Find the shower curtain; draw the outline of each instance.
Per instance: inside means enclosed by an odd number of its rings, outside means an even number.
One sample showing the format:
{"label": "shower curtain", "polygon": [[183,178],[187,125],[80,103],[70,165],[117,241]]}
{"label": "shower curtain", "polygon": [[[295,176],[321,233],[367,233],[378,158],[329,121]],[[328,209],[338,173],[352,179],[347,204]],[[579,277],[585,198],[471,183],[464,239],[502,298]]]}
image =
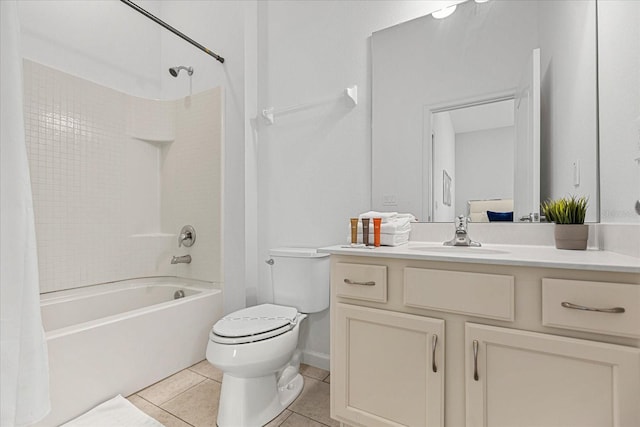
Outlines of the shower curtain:
{"label": "shower curtain", "polygon": [[41,321],[34,217],[30,179],[25,141],[22,99],[22,60],[19,43],[20,31],[18,19],[17,2],[13,0],[0,0],[1,61],[0,78],[0,220],[1,224],[0,269],[0,426],[19,426],[32,424],[45,416],[49,411],[48,373],[47,350]]}

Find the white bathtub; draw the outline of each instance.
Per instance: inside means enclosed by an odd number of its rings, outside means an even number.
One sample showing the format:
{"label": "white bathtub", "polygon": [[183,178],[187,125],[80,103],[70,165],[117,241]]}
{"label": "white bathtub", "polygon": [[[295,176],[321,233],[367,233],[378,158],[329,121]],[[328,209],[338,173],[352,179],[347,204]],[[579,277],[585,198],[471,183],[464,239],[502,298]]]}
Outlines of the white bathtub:
{"label": "white bathtub", "polygon": [[[176,278],[137,279],[41,295],[41,306],[49,357],[52,412],[37,426],[56,426],[81,414],[96,405],[118,394],[126,396],[199,361],[204,359],[211,325],[222,316],[222,292],[209,283]],[[174,300],[175,291],[184,291],[185,297]]]}

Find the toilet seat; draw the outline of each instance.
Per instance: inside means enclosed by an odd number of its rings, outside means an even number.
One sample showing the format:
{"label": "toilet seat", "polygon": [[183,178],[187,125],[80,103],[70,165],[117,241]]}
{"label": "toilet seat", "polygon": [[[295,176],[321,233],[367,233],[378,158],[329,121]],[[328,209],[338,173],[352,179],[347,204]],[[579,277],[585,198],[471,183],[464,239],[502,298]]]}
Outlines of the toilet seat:
{"label": "toilet seat", "polygon": [[297,308],[268,304],[257,305],[236,311],[224,317],[214,324],[210,336],[211,341],[222,344],[244,344],[268,339],[285,333],[293,329],[297,323],[298,315]]}

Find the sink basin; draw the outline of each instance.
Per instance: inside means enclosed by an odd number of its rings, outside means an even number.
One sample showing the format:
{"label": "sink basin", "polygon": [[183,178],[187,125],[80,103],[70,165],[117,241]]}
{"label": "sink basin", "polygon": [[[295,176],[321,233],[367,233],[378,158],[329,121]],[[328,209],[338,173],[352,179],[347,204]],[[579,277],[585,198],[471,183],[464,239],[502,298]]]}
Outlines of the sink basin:
{"label": "sink basin", "polygon": [[440,253],[454,253],[477,254],[505,254],[509,253],[508,251],[481,247],[453,246],[410,246],[409,249],[414,250],[427,252]]}

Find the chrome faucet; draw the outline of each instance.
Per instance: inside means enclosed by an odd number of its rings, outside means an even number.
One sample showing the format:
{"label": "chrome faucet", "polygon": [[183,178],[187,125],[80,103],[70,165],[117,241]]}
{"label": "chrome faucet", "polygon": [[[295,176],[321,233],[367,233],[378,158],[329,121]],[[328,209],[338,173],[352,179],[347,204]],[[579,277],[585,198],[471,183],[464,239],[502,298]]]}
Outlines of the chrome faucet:
{"label": "chrome faucet", "polygon": [[482,245],[478,242],[472,241],[469,237],[467,230],[467,225],[470,219],[460,214],[454,221],[455,226],[456,228],[455,233],[455,237],[451,240],[443,243],[444,246],[464,246],[479,247]]}
{"label": "chrome faucet", "polygon": [[178,236],[178,247],[181,247],[183,245],[186,247],[190,247],[194,244],[196,239],[196,235],[194,227],[190,225],[183,226],[179,235]]}
{"label": "chrome faucet", "polygon": [[184,263],[188,264],[191,263],[192,259],[190,255],[186,255],[182,256],[173,256],[171,260],[171,264],[175,264]]}
{"label": "chrome faucet", "polygon": [[538,212],[532,212],[527,215],[523,216],[522,215],[519,219],[520,222],[532,222],[530,223],[536,222],[540,222],[540,217]]}

